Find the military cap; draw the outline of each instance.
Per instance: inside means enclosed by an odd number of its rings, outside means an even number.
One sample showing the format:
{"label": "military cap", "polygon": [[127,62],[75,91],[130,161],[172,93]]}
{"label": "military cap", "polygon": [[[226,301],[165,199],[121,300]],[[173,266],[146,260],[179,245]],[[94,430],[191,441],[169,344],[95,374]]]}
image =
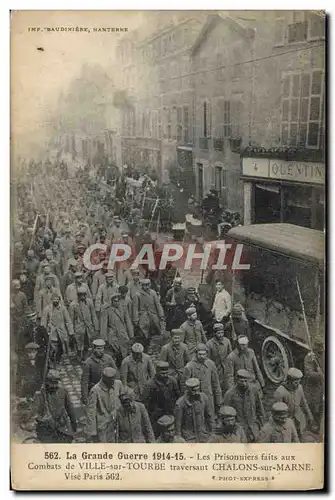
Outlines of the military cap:
{"label": "military cap", "polygon": [[46,377],[47,380],[52,381],[59,381],[60,379],[60,375],[59,371],[51,369],[48,373]]}
{"label": "military cap", "polygon": [[53,253],[51,249],[46,249],[45,251],[45,255],[53,255]]}
{"label": "military cap", "polygon": [[196,309],[197,308],[192,307],[188,307],[190,308],[186,309],[186,311],[185,311],[188,316],[189,316],[197,312]]}
{"label": "military cap", "polygon": [[29,343],[25,345],[25,349],[28,350],[36,350],[40,347],[39,346],[37,343],[33,342],[29,342]]}
{"label": "military cap", "polygon": [[47,281],[52,281],[53,280],[53,276],[51,275],[47,275],[49,276],[45,276],[44,280]]}
{"label": "military cap", "polygon": [[293,379],[301,379],[303,377],[303,373],[298,369],[293,367],[289,369],[287,373],[287,376]]}
{"label": "military cap", "polygon": [[247,345],[249,342],[248,337],[243,335],[242,335],[237,338],[237,341],[240,346],[241,345]]}
{"label": "military cap", "polygon": [[128,233],[124,232],[122,233],[122,237],[128,237],[129,236]]}
{"label": "military cap", "polygon": [[34,251],[30,249],[29,251],[28,249],[27,255],[30,256],[34,256]]}
{"label": "military cap", "polygon": [[222,417],[232,417],[237,415],[236,409],[230,406],[221,406],[219,410],[219,416]]}
{"label": "military cap", "polygon": [[131,269],[131,273],[134,274],[135,274],[139,275],[140,273],[139,269],[135,268],[136,269]]}
{"label": "military cap", "polygon": [[114,378],[116,374],[117,373],[115,369],[111,367],[105,367],[102,373],[104,377],[109,378]]}
{"label": "military cap", "polygon": [[242,312],[244,311],[243,307],[240,303],[236,303],[236,305],[235,303],[232,309],[234,311],[238,311]]}
{"label": "military cap", "polygon": [[80,271],[76,271],[78,272],[75,272],[75,277],[82,277],[83,275],[84,274]]}
{"label": "military cap", "polygon": [[196,351],[208,351],[208,346],[207,348],[206,344],[202,343],[198,343],[196,347]]}
{"label": "military cap", "polygon": [[249,371],[244,369],[239,369],[241,370],[238,370],[236,374],[237,376],[237,377],[250,379],[251,377],[251,375]]}
{"label": "military cap", "polygon": [[286,403],[282,402],[277,402],[273,404],[271,410],[275,413],[287,413],[288,411],[288,406]]}
{"label": "military cap", "polygon": [[26,316],[27,318],[31,319],[37,317],[37,314],[35,310],[31,309],[27,311]]}
{"label": "military cap", "polygon": [[56,298],[60,299],[60,297],[59,293],[56,292],[52,294],[52,299]]}
{"label": "military cap", "polygon": [[171,337],[176,336],[183,336],[185,332],[183,331],[185,330],[179,329],[172,329],[171,332]]}
{"label": "military cap", "polygon": [[182,283],[182,278],[180,277],[176,277],[175,279],[174,277],[173,283]]}
{"label": "military cap", "polygon": [[224,330],[224,327],[222,323],[215,323],[213,327],[213,330],[216,331],[220,330]]}
{"label": "military cap", "polygon": [[159,370],[168,370],[169,366],[169,363],[168,362],[159,360],[156,364],[156,368]]}
{"label": "military cap", "polygon": [[77,266],[78,263],[77,262],[74,258],[70,258],[68,261],[68,266]]}
{"label": "military cap", "polygon": [[103,339],[95,339],[92,343],[94,347],[101,347],[105,346],[106,343],[105,342]]}
{"label": "military cap", "polygon": [[115,278],[115,273],[112,271],[108,271],[105,275],[106,278]]}
{"label": "military cap", "polygon": [[113,220],[120,220],[121,221],[120,217],[118,216],[113,216]]}
{"label": "military cap", "polygon": [[81,287],[78,287],[77,292],[79,294],[85,294],[87,293],[87,289],[83,286],[79,286]]}
{"label": "military cap", "polygon": [[144,349],[143,345],[139,343],[135,343],[135,345],[134,343],[131,349],[133,353],[143,353]]}
{"label": "military cap", "polygon": [[111,299],[120,298],[121,296],[122,295],[118,292],[116,291],[112,293],[110,297]]}
{"label": "military cap", "polygon": [[42,261],[41,264],[42,268],[49,267],[49,263],[46,261]]}
{"label": "military cap", "polygon": [[123,392],[119,395],[119,398],[122,402],[122,400],[128,400],[126,399],[133,400],[135,396],[135,395],[134,391],[128,387],[126,387]]}
{"label": "military cap", "polygon": [[140,280],[141,285],[147,284],[151,284],[151,283],[150,279],[146,278],[144,278]]}
{"label": "military cap", "polygon": [[186,380],[185,384],[187,388],[194,388],[199,386],[200,388],[200,383],[199,379],[195,378],[190,378]]}
{"label": "military cap", "polygon": [[192,286],[193,287],[188,287],[187,290],[188,293],[192,293],[191,292],[195,293],[196,292],[196,288]]}
{"label": "military cap", "polygon": [[174,425],[175,421],[175,420],[174,416],[170,415],[164,415],[157,420],[157,424],[161,427],[166,428],[168,428]]}

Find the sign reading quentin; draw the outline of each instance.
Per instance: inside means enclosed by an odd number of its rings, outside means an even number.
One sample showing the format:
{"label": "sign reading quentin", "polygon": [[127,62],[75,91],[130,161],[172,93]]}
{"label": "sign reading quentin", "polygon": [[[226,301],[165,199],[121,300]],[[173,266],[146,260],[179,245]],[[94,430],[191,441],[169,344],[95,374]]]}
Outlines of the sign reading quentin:
{"label": "sign reading quentin", "polygon": [[285,180],[295,182],[311,184],[318,184],[323,185],[325,182],[325,165],[321,163],[289,161],[268,159],[264,158],[243,158],[243,165],[242,170],[243,176],[250,177],[265,178],[269,178],[277,180]]}

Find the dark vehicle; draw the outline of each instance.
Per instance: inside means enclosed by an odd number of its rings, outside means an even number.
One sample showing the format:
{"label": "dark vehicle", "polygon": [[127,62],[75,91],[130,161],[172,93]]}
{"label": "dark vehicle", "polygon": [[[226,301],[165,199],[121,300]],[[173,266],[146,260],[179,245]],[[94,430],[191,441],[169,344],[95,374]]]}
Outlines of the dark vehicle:
{"label": "dark vehicle", "polygon": [[261,224],[235,227],[228,232],[228,239],[242,244],[245,258],[251,269],[240,272],[240,279],[244,292],[246,313],[252,327],[252,343],[261,360],[263,369],[270,381],[277,384],[283,381],[290,366],[302,367],[304,357],[312,348],[314,335],[324,336],[324,234],[319,231],[289,224]]}

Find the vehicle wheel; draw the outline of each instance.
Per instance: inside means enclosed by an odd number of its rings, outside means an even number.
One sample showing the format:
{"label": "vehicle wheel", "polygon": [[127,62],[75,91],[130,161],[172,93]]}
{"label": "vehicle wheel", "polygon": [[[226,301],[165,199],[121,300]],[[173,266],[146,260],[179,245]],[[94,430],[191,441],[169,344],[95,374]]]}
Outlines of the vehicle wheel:
{"label": "vehicle wheel", "polygon": [[22,441],[22,444],[36,444],[40,443],[40,442],[36,436],[30,436],[26,438]]}
{"label": "vehicle wheel", "polygon": [[289,364],[290,354],[278,338],[274,336],[269,336],[263,342],[261,351],[262,361],[263,368],[266,375],[271,382],[276,384],[280,384],[285,380],[287,372],[289,368]]}

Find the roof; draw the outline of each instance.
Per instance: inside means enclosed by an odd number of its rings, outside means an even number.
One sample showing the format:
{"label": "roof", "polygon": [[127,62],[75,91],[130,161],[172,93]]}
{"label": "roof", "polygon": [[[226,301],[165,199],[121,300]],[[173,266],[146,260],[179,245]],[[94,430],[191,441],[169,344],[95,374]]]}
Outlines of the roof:
{"label": "roof", "polygon": [[320,231],[285,223],[274,223],[272,224],[259,224],[235,227],[228,232],[228,237],[240,242],[271,250],[285,255],[321,265],[324,265],[324,233]]}
{"label": "roof", "polygon": [[246,39],[250,38],[254,36],[254,29],[247,27],[239,21],[229,16],[224,16],[217,13],[209,15],[202,29],[198,35],[191,49],[191,55],[193,56],[200,46],[205,38],[208,32],[216,26],[220,22],[224,23],[228,25],[238,33],[238,34]]}

